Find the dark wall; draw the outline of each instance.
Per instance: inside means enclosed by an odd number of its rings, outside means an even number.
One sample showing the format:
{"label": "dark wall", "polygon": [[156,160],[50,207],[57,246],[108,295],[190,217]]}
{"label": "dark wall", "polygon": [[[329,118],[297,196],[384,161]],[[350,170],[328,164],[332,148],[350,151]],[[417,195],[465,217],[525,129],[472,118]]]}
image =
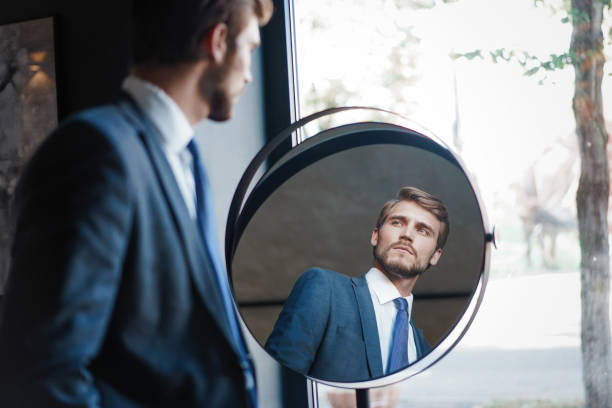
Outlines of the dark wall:
{"label": "dark wall", "polygon": [[79,0],[20,0],[0,2],[0,24],[14,23],[26,20],[51,16],[55,16],[55,44],[59,119],[75,111],[111,100],[117,95],[122,79],[127,74],[129,54],[129,19],[130,1],[108,0],[101,2],[90,2]]}

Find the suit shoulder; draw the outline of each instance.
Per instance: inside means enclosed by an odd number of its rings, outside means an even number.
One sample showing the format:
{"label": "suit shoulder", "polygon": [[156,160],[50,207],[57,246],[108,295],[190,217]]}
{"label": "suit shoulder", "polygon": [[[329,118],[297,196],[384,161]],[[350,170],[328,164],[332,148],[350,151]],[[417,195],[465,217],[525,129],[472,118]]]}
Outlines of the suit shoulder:
{"label": "suit shoulder", "polygon": [[116,105],[106,105],[79,112],[69,116],[62,122],[56,130],[39,145],[26,162],[20,178],[20,185],[26,185],[28,181],[32,181],[38,188],[56,178],[61,174],[74,174],[95,168],[101,171],[112,168],[118,171],[122,175],[127,175],[130,164],[133,159],[134,146],[138,144],[136,128],[130,124]]}
{"label": "suit shoulder", "polygon": [[86,127],[91,129],[108,139],[114,142],[119,143],[128,139],[131,135],[135,136],[137,132],[136,128],[129,122],[125,114],[121,110],[118,104],[109,104],[92,108],[78,112],[68,117],[59,127],[56,133],[62,133],[74,127]]}
{"label": "suit shoulder", "polygon": [[38,162],[46,158],[69,157],[74,161],[79,157],[86,159],[103,156],[118,158],[127,168],[133,159],[134,154],[142,149],[142,144],[139,135],[138,127],[128,119],[127,113],[117,104],[104,105],[88,109],[72,114],[62,121],[57,129],[52,132],[35,151],[29,162]]}
{"label": "suit shoulder", "polygon": [[313,267],[304,272],[299,279],[322,281],[329,283],[343,282],[344,283],[350,281],[350,278],[347,276],[334,271],[329,270],[318,267]]}

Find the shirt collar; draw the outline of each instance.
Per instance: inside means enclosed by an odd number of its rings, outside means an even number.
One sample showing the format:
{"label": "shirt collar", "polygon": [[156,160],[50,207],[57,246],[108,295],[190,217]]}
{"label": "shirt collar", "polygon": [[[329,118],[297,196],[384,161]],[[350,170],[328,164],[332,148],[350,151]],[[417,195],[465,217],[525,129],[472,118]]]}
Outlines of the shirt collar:
{"label": "shirt collar", "polygon": [[[401,296],[398,290],[393,283],[389,280],[385,274],[373,266],[366,274],[366,279],[370,290],[375,294],[378,301],[381,305],[388,303]],[[413,301],[413,297],[412,293],[408,296],[404,298],[408,301],[408,313],[410,314]]]}
{"label": "shirt collar", "polygon": [[132,96],[140,108],[144,111],[154,124],[158,130],[160,142],[164,148],[170,152],[178,154],[182,152],[193,137],[194,130],[183,112],[172,98],[157,86],[149,82],[133,76],[128,76],[124,81],[122,85],[122,89]]}

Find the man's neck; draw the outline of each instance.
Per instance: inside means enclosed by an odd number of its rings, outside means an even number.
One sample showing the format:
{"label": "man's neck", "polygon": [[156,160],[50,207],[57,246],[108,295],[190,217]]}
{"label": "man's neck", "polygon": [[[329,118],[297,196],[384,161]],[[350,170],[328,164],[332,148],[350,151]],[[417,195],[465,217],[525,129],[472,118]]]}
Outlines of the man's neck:
{"label": "man's neck", "polygon": [[209,116],[210,109],[209,104],[203,99],[198,91],[198,82],[201,75],[202,64],[192,63],[185,63],[168,66],[143,66],[137,67],[132,70],[132,75],[149,82],[155,85],[164,91],[175,102],[185,115],[190,124],[194,126]]}
{"label": "man's neck", "polygon": [[380,271],[392,282],[399,292],[402,297],[406,297],[410,296],[418,278],[418,276],[408,278],[397,276],[386,271],[382,266],[375,262],[374,267]]}

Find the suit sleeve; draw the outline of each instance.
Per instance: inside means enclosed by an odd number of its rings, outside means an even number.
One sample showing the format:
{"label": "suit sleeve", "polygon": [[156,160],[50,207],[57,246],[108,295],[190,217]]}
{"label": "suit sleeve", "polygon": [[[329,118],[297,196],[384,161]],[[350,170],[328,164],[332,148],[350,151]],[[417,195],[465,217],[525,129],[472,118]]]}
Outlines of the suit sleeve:
{"label": "suit sleeve", "polygon": [[265,345],[265,349],[282,364],[287,366],[302,374],[308,374],[310,368],[316,357],[317,351],[326,331],[331,301],[331,288],[325,270],[315,268],[307,271],[299,278],[286,301],[273,330]]}
{"label": "suit sleeve", "polygon": [[0,327],[0,398],[4,407],[95,407],[100,405],[98,392],[88,366],[100,349],[114,306],[130,229],[132,213],[125,165],[113,144],[103,133],[82,122],[73,122],[52,135],[42,146],[25,171],[18,187],[16,203],[17,220],[11,271],[6,294],[4,315]]}

